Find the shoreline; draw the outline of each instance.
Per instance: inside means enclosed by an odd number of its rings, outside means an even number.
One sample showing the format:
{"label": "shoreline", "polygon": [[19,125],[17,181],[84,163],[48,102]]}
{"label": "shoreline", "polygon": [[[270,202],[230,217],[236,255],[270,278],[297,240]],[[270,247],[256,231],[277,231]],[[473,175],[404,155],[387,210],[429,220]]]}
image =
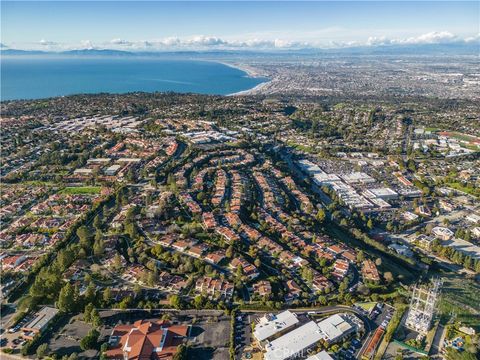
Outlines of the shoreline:
{"label": "shoreline", "polygon": [[244,64],[232,63],[221,61],[216,61],[216,62],[229,67],[242,71],[249,77],[254,78],[266,78],[267,80],[262,82],[258,84],[252,88],[225,95],[226,96],[237,96],[254,95],[251,93],[259,91],[273,80],[267,76],[268,75],[260,71],[249,65]]}

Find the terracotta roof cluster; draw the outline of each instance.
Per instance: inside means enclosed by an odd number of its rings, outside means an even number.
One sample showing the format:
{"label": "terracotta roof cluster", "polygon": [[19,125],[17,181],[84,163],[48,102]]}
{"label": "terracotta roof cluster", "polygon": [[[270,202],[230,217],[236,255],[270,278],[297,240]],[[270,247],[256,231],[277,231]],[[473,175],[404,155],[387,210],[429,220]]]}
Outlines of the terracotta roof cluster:
{"label": "terracotta roof cluster", "polygon": [[234,285],[226,281],[219,279],[214,279],[210,277],[200,277],[196,282],[195,288],[197,292],[205,293],[212,297],[216,297],[228,299],[233,295]]}
{"label": "terracotta roof cluster", "polygon": [[231,171],[232,179],[232,187],[230,203],[230,209],[233,213],[234,212],[238,213],[240,210],[242,198],[242,178],[238,171]]}
{"label": "terracotta roof cluster", "polygon": [[226,177],[226,172],[222,169],[218,170],[217,170],[216,174],[215,189],[215,193],[212,198],[212,204],[215,206],[219,206],[223,198],[225,193]]}
{"label": "terracotta roof cluster", "polygon": [[372,260],[366,259],[368,260],[364,260],[362,268],[362,274],[365,279],[368,280],[377,282],[380,281],[380,277],[377,269],[375,264]]}
{"label": "terracotta roof cluster", "polygon": [[269,296],[272,292],[272,288],[270,282],[263,280],[253,284],[253,286],[254,292],[261,296]]}
{"label": "terracotta roof cluster", "polygon": [[341,259],[337,259],[334,264],[334,267],[333,276],[339,280],[343,279],[348,272],[349,268],[349,262],[345,260]]}
{"label": "terracotta roof cluster", "polygon": [[150,321],[138,320],[134,324],[126,325],[119,325],[114,328],[110,337],[109,344],[109,348],[106,352],[106,356],[110,359],[127,360],[141,360],[154,359],[171,360],[177,351],[177,348],[182,342],[185,337],[189,336],[190,326],[178,325],[171,325],[165,321]]}

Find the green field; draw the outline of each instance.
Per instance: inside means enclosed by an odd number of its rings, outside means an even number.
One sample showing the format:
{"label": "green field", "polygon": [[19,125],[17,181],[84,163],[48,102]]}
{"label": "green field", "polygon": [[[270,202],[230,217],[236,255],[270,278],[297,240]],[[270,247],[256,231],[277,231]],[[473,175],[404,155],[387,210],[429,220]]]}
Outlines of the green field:
{"label": "green field", "polygon": [[480,303],[479,299],[480,291],[480,285],[473,280],[467,279],[460,275],[448,275],[442,277],[444,281],[442,289],[442,293],[438,308],[442,323],[448,322],[453,316],[455,321],[459,321],[466,325],[475,328],[478,332],[480,329]]}
{"label": "green field", "polygon": [[377,304],[377,302],[368,302],[364,303],[355,303],[355,305],[363,309],[368,312],[370,312]]}
{"label": "green field", "polygon": [[101,190],[101,187],[93,186],[84,186],[82,187],[68,187],[64,188],[61,192],[63,194],[77,195],[82,194],[99,194]]}

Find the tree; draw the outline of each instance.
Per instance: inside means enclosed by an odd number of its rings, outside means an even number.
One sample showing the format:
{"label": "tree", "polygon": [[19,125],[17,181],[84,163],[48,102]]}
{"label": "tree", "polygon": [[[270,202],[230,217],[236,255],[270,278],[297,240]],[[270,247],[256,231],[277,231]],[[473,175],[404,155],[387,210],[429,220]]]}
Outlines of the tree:
{"label": "tree", "polygon": [[94,219],[93,224],[93,225],[96,229],[100,229],[101,227],[101,220],[99,215],[97,214]]}
{"label": "tree", "polygon": [[233,257],[233,248],[231,245],[227,248],[226,253],[226,257],[230,259]]}
{"label": "tree", "polygon": [[92,313],[94,309],[95,309],[93,304],[91,303],[90,303],[86,305],[84,311],[83,320],[88,323],[90,323],[92,320]]}
{"label": "tree", "polygon": [[104,243],[103,236],[99,230],[97,230],[95,237],[95,243],[94,241],[93,251],[95,256],[99,256],[103,255],[104,251]]}
{"label": "tree", "polygon": [[369,218],[366,225],[368,229],[371,229],[369,230],[373,229],[373,222],[371,218]]}
{"label": "tree", "polygon": [[92,349],[96,348],[98,340],[100,333],[95,329],[91,329],[85,337],[81,339],[80,344],[81,349],[84,350]]}
{"label": "tree", "polygon": [[325,305],[329,302],[328,301],[326,297],[322,295],[321,294],[318,298],[318,302],[322,305],[324,306]]}
{"label": "tree", "polygon": [[96,296],[96,287],[92,280],[89,284],[90,285],[88,285],[84,295],[85,302],[90,303],[91,301],[91,303],[95,302]]}
{"label": "tree", "polygon": [[116,271],[119,271],[122,267],[122,258],[120,254],[118,253],[117,252],[114,256],[113,261],[113,266]]}
{"label": "tree", "polygon": [[77,229],[76,234],[78,236],[81,247],[85,249],[87,251],[90,249],[91,245],[90,233],[88,229],[84,224]]}
{"label": "tree", "polygon": [[390,272],[385,272],[383,276],[384,276],[386,282],[389,283],[393,281],[394,279],[393,274]]}
{"label": "tree", "polygon": [[70,283],[66,283],[64,287],[60,290],[60,292],[57,303],[57,307],[60,311],[64,313],[68,313],[74,311],[75,305],[76,305],[74,299],[74,290]]}
{"label": "tree", "polygon": [[182,307],[182,301],[180,296],[178,295],[171,295],[169,301],[171,306],[172,306],[177,309],[181,309]]}
{"label": "tree", "polygon": [[325,211],[323,209],[319,209],[316,215],[316,219],[320,222],[324,222],[324,221],[326,217]]}
{"label": "tree", "polygon": [[47,353],[48,349],[48,344],[46,343],[42,343],[44,344],[39,345],[36,351],[36,354],[39,359],[43,358]]}
{"label": "tree", "polygon": [[105,305],[109,305],[112,298],[112,295],[110,287],[106,287],[104,291],[103,290],[102,298]]}
{"label": "tree", "polygon": [[357,262],[359,262],[360,263],[364,261],[365,257],[364,252],[363,250],[359,250],[357,254]]}
{"label": "tree", "polygon": [[187,349],[186,345],[182,344],[180,344],[177,348],[177,350],[173,357],[173,360],[186,360],[187,358]]}
{"label": "tree", "polygon": [[204,303],[205,301],[202,295],[197,295],[194,299],[194,307],[197,309],[203,309],[204,307]]}

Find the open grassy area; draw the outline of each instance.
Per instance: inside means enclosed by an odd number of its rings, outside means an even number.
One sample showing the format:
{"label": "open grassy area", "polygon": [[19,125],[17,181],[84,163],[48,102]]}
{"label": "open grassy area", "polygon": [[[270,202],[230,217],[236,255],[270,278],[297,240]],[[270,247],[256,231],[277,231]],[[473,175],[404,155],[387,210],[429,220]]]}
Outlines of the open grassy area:
{"label": "open grassy area", "polygon": [[368,312],[369,312],[376,306],[377,302],[366,302],[362,303],[355,303],[355,305],[363,309]]}
{"label": "open grassy area", "polygon": [[471,186],[467,186],[462,183],[458,182],[450,182],[446,184],[452,188],[463,192],[469,194],[473,196],[480,196],[480,190],[479,188],[472,185]]}
{"label": "open grassy area", "polygon": [[452,316],[455,316],[455,320],[461,322],[466,325],[475,328],[478,332],[480,329],[480,301],[479,297],[480,293],[480,285],[472,280],[460,275],[448,275],[443,277],[444,282],[443,284],[442,295],[438,306],[441,322],[444,324],[449,321]]}
{"label": "open grassy area", "polygon": [[82,187],[67,187],[62,190],[61,193],[66,194],[74,195],[79,194],[99,194],[101,190],[101,187],[93,186],[84,186]]}

